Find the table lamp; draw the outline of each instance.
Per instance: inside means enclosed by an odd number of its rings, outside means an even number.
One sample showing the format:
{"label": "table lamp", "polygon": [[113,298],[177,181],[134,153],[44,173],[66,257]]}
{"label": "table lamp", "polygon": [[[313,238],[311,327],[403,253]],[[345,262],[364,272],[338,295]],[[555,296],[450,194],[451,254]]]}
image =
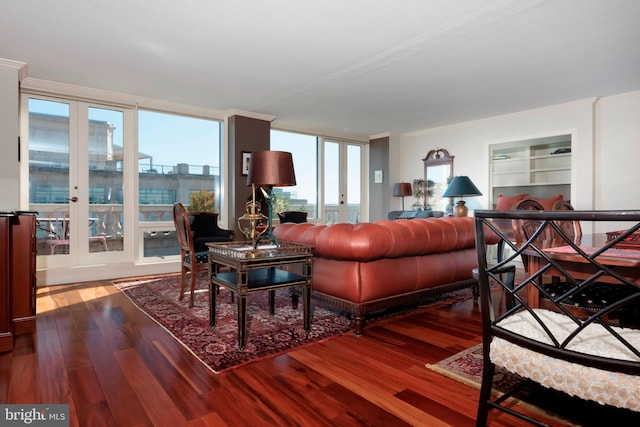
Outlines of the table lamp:
{"label": "table lamp", "polygon": [[296,181],[292,155],[290,152],[277,151],[260,151],[251,153],[247,180],[247,184],[259,187],[269,187],[269,192],[265,196],[265,200],[268,206],[268,227],[266,233],[256,239],[253,248],[257,248],[259,241],[263,239],[268,239],[279,245],[278,241],[275,237],[272,232],[273,201],[272,192],[273,187],[288,186],[296,186]]}
{"label": "table lamp", "polygon": [[465,217],[468,213],[468,209],[465,205],[465,201],[461,199],[465,196],[480,196],[482,194],[469,178],[468,176],[455,176],[441,197],[460,197],[460,200],[456,203],[455,212],[455,217]]}
{"label": "table lamp", "polygon": [[398,196],[402,197],[402,210],[405,211],[404,198],[406,196],[412,195],[412,188],[411,183],[399,182],[401,183],[395,183],[394,185],[393,196],[400,197]]}

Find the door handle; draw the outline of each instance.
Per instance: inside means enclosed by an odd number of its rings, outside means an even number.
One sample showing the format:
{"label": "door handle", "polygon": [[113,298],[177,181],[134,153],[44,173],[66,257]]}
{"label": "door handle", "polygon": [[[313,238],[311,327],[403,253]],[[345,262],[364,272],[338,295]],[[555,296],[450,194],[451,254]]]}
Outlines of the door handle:
{"label": "door handle", "polygon": [[74,196],[69,199],[66,200],[73,202],[74,203],[78,201],[78,198],[75,196]]}

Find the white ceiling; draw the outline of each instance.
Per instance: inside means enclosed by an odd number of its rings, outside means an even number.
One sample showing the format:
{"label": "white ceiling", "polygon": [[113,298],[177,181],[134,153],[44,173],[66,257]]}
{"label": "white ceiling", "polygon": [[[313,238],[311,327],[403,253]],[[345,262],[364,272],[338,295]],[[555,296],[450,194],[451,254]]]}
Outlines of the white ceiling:
{"label": "white ceiling", "polygon": [[222,110],[237,109],[276,116],[274,125],[332,134],[365,137],[387,132],[407,132],[577,100],[640,90],[640,1],[636,0],[196,0],[54,0],[3,0],[0,6],[0,57],[28,64],[28,77],[91,87]]}

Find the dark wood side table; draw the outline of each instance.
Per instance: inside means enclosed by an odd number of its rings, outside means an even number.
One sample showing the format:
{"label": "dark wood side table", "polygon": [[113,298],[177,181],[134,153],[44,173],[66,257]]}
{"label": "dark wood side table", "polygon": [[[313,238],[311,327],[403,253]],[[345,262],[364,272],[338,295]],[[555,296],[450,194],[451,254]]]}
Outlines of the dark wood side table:
{"label": "dark wood side table", "polygon": [[[245,242],[222,242],[218,243],[206,243],[209,248],[210,306],[210,327],[216,327],[216,294],[217,286],[221,286],[233,292],[237,300],[238,330],[238,344],[240,348],[244,348],[246,342],[247,296],[252,293],[269,291],[269,308],[270,314],[274,315],[275,291],[282,288],[303,287],[303,304],[304,328],[307,334],[310,330],[311,318],[312,268],[313,259],[312,246],[306,245],[282,242],[279,246],[267,244],[259,246],[255,249]],[[302,274],[298,274],[285,269],[286,265],[302,265]],[[227,267],[232,271],[221,271],[221,267]]]}

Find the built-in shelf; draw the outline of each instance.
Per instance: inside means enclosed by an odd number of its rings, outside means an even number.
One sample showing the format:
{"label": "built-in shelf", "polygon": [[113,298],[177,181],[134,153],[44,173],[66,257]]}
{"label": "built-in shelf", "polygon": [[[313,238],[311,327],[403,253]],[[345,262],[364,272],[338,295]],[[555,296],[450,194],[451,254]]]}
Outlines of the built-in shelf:
{"label": "built-in shelf", "polygon": [[519,194],[525,192],[534,197],[548,197],[561,193],[566,199],[570,198],[571,186],[571,166],[572,162],[571,143],[571,135],[556,136],[491,145],[490,150],[490,182],[492,199],[495,204],[498,194],[509,195]]}

